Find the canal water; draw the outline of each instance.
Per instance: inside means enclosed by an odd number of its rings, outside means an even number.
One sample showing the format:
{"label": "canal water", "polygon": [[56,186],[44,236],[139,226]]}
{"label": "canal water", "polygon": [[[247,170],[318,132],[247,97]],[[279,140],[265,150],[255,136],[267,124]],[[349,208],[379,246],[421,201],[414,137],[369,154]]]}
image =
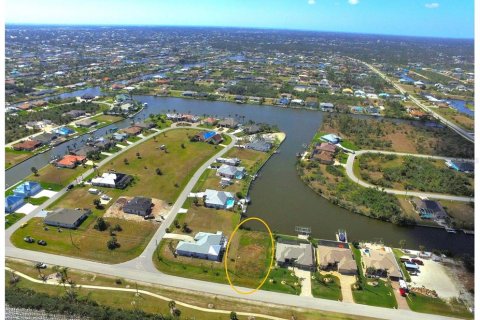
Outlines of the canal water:
{"label": "canal water", "polygon": [[[289,234],[295,234],[295,226],[304,226],[312,228],[312,236],[318,238],[333,239],[338,228],[347,229],[349,241],[356,240],[382,241],[386,244],[397,246],[400,240],[406,240],[408,248],[417,249],[419,245],[423,245],[428,249],[447,249],[455,253],[474,253],[474,237],[461,233],[451,234],[441,229],[422,227],[402,227],[354,214],[332,204],[315,193],[301,181],[297,174],[295,166],[297,153],[303,150],[302,145],[309,143],[323,119],[323,113],[316,111],[231,103],[146,96],[135,96],[137,100],[148,103],[149,107],[143,110],[136,118],[144,119],[151,113],[182,112],[200,115],[214,115],[220,117],[235,117],[241,121],[253,120],[277,125],[288,136],[279,149],[279,153],[274,155],[260,173],[250,192],[252,202],[248,209],[247,215],[263,218],[274,232]],[[53,156],[66,153],[68,145],[81,145],[86,140],[85,136],[69,141],[43,154],[38,155],[11,169],[6,171],[6,183],[12,185],[29,175],[31,166],[39,168],[45,166]],[[131,119],[127,119],[113,125],[119,128],[130,126]],[[99,136],[108,132],[112,125],[96,131],[95,136]]]}

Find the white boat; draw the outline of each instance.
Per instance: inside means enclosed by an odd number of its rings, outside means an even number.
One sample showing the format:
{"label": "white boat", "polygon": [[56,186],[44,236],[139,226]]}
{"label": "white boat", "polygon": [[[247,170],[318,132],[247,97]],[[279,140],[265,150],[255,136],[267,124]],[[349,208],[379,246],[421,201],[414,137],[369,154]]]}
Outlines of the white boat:
{"label": "white boat", "polygon": [[346,230],[341,229],[340,228],[336,234],[337,241],[343,242],[346,243],[348,242],[347,234]]}
{"label": "white boat", "polygon": [[448,227],[445,227],[445,230],[449,233],[456,233],[456,230],[452,228]]}
{"label": "white boat", "polygon": [[148,107],[148,103],[144,102],[146,103],[143,103],[143,107]]}

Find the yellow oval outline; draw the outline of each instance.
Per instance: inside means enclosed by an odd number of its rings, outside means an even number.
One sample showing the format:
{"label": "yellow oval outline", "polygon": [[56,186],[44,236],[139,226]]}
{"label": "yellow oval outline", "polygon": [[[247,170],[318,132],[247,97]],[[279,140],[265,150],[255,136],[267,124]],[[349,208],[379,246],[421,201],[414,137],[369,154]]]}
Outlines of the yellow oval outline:
{"label": "yellow oval outline", "polygon": [[[229,239],[227,245],[224,258],[225,258],[224,266],[227,279],[230,286],[233,290],[239,294],[243,294],[245,295],[252,294],[259,290],[264,284],[266,280],[267,280],[272,268],[274,260],[274,238],[272,233],[267,223],[263,219],[256,217],[251,217],[242,221],[237,225]],[[231,240],[235,234],[238,230],[240,226],[246,222],[254,220],[261,222],[266,228],[270,236],[272,248],[272,252],[271,256],[270,263],[267,274],[258,287],[249,291],[243,291],[239,290],[233,285],[231,280],[229,276],[228,267],[228,252]]]}

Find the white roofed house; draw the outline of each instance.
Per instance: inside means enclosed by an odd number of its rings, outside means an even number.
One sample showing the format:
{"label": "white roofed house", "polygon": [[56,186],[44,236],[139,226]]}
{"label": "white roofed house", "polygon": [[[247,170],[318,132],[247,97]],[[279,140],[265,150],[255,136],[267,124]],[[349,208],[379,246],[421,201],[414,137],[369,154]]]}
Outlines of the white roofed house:
{"label": "white roofed house", "polygon": [[196,258],[209,260],[216,261],[220,261],[221,259],[227,243],[227,239],[226,238],[221,231],[217,231],[217,233],[212,233],[200,232],[196,234],[194,238],[194,242],[180,241],[176,248],[176,252],[178,255]]}
{"label": "white roofed house", "polygon": [[245,173],[245,168],[243,167],[238,167],[225,164],[224,164],[217,169],[217,175],[219,176],[228,178],[233,179],[241,179],[244,177]]}
{"label": "white roofed house", "polygon": [[107,172],[102,174],[102,176],[93,178],[91,182],[93,186],[107,187],[111,188],[124,189],[133,179],[133,177],[129,175],[121,173],[109,173]]}
{"label": "white roofed house", "polygon": [[211,190],[213,189],[206,189],[204,193],[204,203],[206,207],[221,209],[232,209],[235,204],[235,199],[234,195],[230,192]]}

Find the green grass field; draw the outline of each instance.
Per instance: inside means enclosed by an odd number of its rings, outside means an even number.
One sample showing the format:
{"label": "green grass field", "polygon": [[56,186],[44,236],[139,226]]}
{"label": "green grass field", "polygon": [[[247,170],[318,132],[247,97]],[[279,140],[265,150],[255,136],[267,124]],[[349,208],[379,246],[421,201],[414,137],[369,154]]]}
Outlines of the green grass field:
{"label": "green grass field", "polygon": [[[312,295],[317,298],[320,298],[332,300],[342,300],[342,296],[339,278],[331,274],[325,275],[320,274],[318,271],[312,274],[316,278],[311,280],[312,288]],[[333,280],[328,283],[324,282],[324,278],[330,278]]]}
{"label": "green grass field", "polygon": [[7,229],[16,222],[25,216],[25,214],[19,213],[13,213],[5,215],[5,229]]}
{"label": "green grass field", "polygon": [[473,319],[473,314],[468,310],[464,304],[454,299],[450,301],[446,301],[439,298],[432,298],[418,294],[410,293],[407,298],[407,302],[411,310],[418,312],[436,314],[444,316],[457,317],[455,318]]}

